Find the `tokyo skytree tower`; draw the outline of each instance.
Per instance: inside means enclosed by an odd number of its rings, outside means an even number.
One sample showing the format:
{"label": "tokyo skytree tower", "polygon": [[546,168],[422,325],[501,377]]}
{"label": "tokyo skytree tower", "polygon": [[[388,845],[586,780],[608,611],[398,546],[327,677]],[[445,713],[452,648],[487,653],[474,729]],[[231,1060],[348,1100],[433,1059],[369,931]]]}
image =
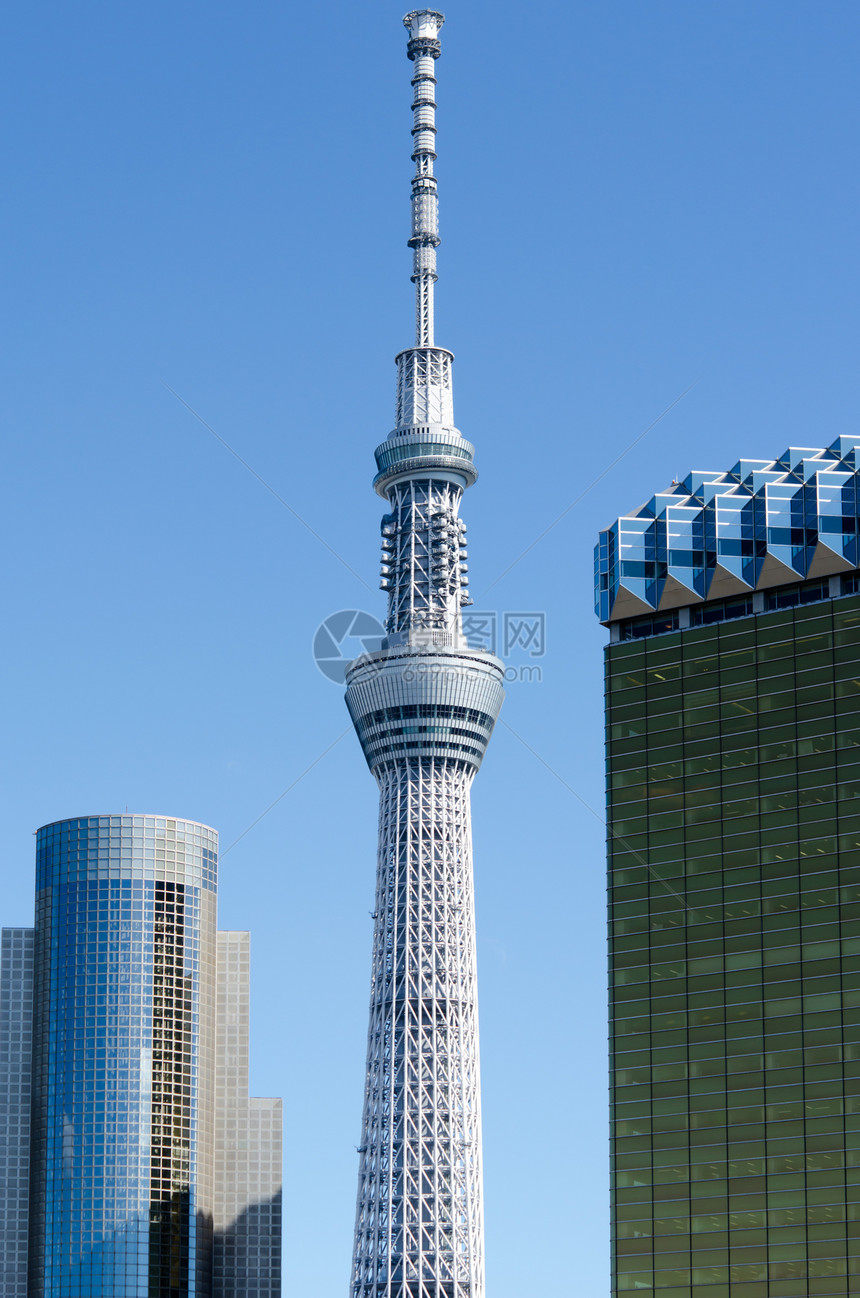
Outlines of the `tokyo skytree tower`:
{"label": "tokyo skytree tower", "polygon": [[382,588],[388,592],[387,633],[380,651],[358,658],[347,670],[347,704],[365,756],[380,789],[378,858],[369,1027],[351,1298],[484,1298],[480,1095],[470,808],[470,789],[503,702],[503,665],[490,654],[470,649],[463,635],[461,606],[469,604],[465,524],[458,518],[462,492],[476,480],[472,446],[453,425],[452,353],[434,344],[434,295],[438,225],[435,138],[435,70],[443,14],[421,9],[404,17],[413,72],[412,279],[416,287],[416,342],[397,356],[396,427],[376,450],[375,487],[389,509],[382,519]]}

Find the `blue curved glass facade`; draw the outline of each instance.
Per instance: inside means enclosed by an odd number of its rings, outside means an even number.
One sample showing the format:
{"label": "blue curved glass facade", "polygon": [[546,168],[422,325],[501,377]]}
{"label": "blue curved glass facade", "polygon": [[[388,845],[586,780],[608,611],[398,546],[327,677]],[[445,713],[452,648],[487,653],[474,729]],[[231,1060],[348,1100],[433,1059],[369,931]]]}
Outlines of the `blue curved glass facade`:
{"label": "blue curved glass facade", "polygon": [[211,1287],[212,1176],[216,938],[217,833],[203,825],[175,819],[126,815],[72,819],[45,826],[38,832],[35,958],[29,1286],[31,1298],[169,1298],[209,1294]]}

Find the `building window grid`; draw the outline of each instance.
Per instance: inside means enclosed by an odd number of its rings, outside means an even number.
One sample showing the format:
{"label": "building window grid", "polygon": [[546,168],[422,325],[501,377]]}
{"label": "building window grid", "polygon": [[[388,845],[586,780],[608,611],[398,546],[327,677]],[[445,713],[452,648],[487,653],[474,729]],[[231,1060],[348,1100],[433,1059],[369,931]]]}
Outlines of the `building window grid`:
{"label": "building window grid", "polygon": [[[761,1282],[761,1278],[755,1281],[750,1273],[745,1268],[745,1274],[742,1276],[736,1269],[732,1279],[732,1273],[726,1270],[729,1264],[728,1254],[721,1256],[726,1253],[725,1247],[721,1249],[720,1266],[715,1263],[709,1268],[698,1267],[689,1272],[689,1268],[680,1267],[676,1268],[666,1266],[639,1273],[631,1267],[625,1256],[625,1261],[619,1265],[617,1276],[619,1283],[622,1288],[634,1287],[650,1287],[653,1283],[667,1295],[675,1288],[678,1288],[678,1293],[689,1294],[689,1284],[694,1283],[700,1285],[708,1284],[708,1289],[714,1291],[714,1298],[718,1298],[712,1287],[730,1283],[732,1284],[732,1292],[733,1296],[737,1285],[748,1279],[750,1283],[757,1285]],[[806,1187],[808,1192],[813,1198],[824,1199],[835,1199],[837,1202],[828,1206],[825,1202],[819,1203],[809,1202],[809,1207],[811,1211],[811,1219],[809,1225],[810,1230],[814,1231],[818,1226],[815,1220],[815,1213],[817,1212],[819,1216],[825,1219],[823,1223],[826,1226],[826,1219],[828,1215],[834,1215],[834,1212],[838,1212],[839,1205],[838,1201],[840,1198],[844,1200],[846,1196],[845,1192],[846,1188],[845,1171],[842,1172],[841,1190],[837,1194],[836,1189],[829,1189],[824,1186],[817,1186],[811,1183]],[[810,1287],[808,1293],[829,1292],[848,1292],[844,1288],[835,1290],[831,1289],[821,1288],[818,1284],[818,1279],[825,1277],[832,1273],[833,1257],[822,1262],[820,1255],[818,1258],[812,1257],[807,1258],[805,1264],[809,1270],[809,1276],[808,1283]],[[792,1267],[796,1268],[798,1263],[792,1263],[781,1260],[771,1261],[770,1281],[774,1284],[778,1284],[781,1277],[787,1280],[791,1277]],[[672,1089],[673,1085],[672,1080],[666,1075],[665,1080],[657,1081],[657,1069],[667,1069],[671,1070],[673,1066],[677,1068],[679,1066],[665,1063],[653,1063],[653,1068],[650,1062],[649,1062],[647,1075],[653,1086],[659,1091],[660,1087]],[[672,1189],[671,1185],[667,1185],[667,1178],[666,1174],[662,1174],[658,1168],[655,1177],[654,1194],[657,1195],[659,1186],[659,1197],[651,1202],[665,1202],[668,1204],[673,1201],[665,1197],[667,1193],[672,1194]],[[847,976],[854,986],[846,986],[843,977],[843,986],[844,990],[848,996],[856,999],[858,987],[856,969],[846,970]],[[833,1012],[823,1008],[823,1002],[809,1001],[807,1012],[810,1014],[815,1014],[817,1008],[818,1012],[817,1016],[818,1022],[822,1022],[820,1015]],[[681,1168],[685,1167],[689,1169],[696,1167],[708,1167],[707,1159],[702,1163],[694,1163],[690,1157],[690,1152],[695,1147],[691,1144],[688,1144],[687,1149],[688,1157],[680,1163]],[[830,1175],[826,1166],[820,1169],[813,1168],[805,1169],[803,1174],[807,1181],[814,1180],[816,1176],[821,1180],[821,1172],[827,1175]],[[661,972],[669,974],[669,978],[664,986],[671,992],[671,985],[670,987],[672,969],[661,969],[656,963],[652,971],[656,982]],[[686,977],[687,987],[694,986],[693,976],[687,975],[686,968],[681,968],[679,964],[674,971],[675,977],[679,978]],[[616,1191],[619,1204],[619,1210],[623,1210],[621,1214],[634,1220],[627,1208],[621,1201],[625,1197],[622,1192],[622,1188],[620,1186]],[[689,633],[683,637],[684,641],[685,652],[689,648],[701,647],[702,641],[701,636],[696,640],[690,640]],[[779,1213],[788,1214],[790,1219],[791,1211],[798,1211],[782,1208],[780,1209],[774,1208],[773,1213],[777,1215],[770,1223],[772,1229],[776,1229],[776,1220],[783,1220],[779,1217]],[[804,1076],[801,1072],[799,1082],[796,1078],[796,1074],[789,1073],[788,1076],[791,1080],[786,1081],[784,1085],[796,1087],[803,1084]],[[665,665],[663,660],[672,655],[670,650],[666,653],[660,654],[656,654],[654,659],[655,667],[660,667]],[[688,1061],[690,1057],[689,1053],[691,1050],[695,1050],[695,1043],[690,1039],[689,1029],[687,1029],[685,1037],[685,1048],[688,1053]],[[619,1086],[616,1091],[616,1102],[619,1104],[625,1103],[624,1094],[629,1088]],[[810,1079],[807,1084],[810,1088],[817,1088],[823,1084],[816,1078],[814,1073],[809,1074]],[[843,838],[851,839],[852,833],[856,841],[856,835],[855,831],[860,827],[856,822],[849,827],[847,836],[843,834]],[[725,975],[725,980],[729,991],[734,992],[736,989],[730,986],[732,973],[737,972],[744,976],[742,971],[731,971]],[[786,1175],[791,1176],[797,1174],[790,1171],[776,1172],[777,1163],[769,1173],[772,1178],[778,1175]],[[764,1082],[766,1074],[763,1069],[757,1069],[752,1080]],[[721,1223],[716,1223],[716,1217],[709,1222],[702,1220],[703,1214],[698,1214],[699,1220],[696,1224],[700,1227],[706,1225],[723,1224]],[[850,842],[846,842],[839,844],[846,853],[854,850],[854,846]],[[654,949],[662,955],[671,956],[673,952],[664,950],[656,943]],[[697,1196],[689,1201],[692,1203],[700,1203],[704,1206],[707,1206],[707,1196],[702,1200]],[[635,1259],[640,1246],[639,1242],[635,1240],[632,1246],[634,1250],[630,1256]],[[647,854],[650,849],[650,843],[647,836],[641,844]],[[681,1013],[677,1010],[673,1011],[669,1003],[671,997],[666,1000],[667,1008],[663,1013]],[[824,977],[828,980],[832,982],[833,974],[833,969],[829,967]],[[707,1184],[707,1178],[703,1178],[702,1181],[695,1181],[691,1180],[687,1183],[693,1186],[700,1184]],[[840,1247],[842,1252],[837,1254],[844,1261],[846,1257],[846,1249],[844,1243]],[[665,907],[664,903],[658,903],[657,915],[665,913]],[[755,1105],[745,1107],[753,1107],[756,1111],[756,1116],[759,1116],[758,1110],[763,1108],[763,1099],[761,1104],[756,1103]],[[715,1167],[720,1172],[722,1169],[721,1165],[711,1162],[709,1169],[712,1172]],[[668,1096],[658,1094],[656,1098],[658,1103],[663,1102],[664,1104]],[[650,1164],[649,1160],[653,1159],[653,1145],[646,1161],[646,1170]],[[703,993],[692,991],[689,994],[693,1001]],[[828,1160],[832,1161],[832,1155],[823,1155],[820,1160],[826,1164]],[[761,1269],[762,1263],[759,1261],[755,1263],[749,1263],[749,1267]],[[668,1161],[668,1164],[665,1156],[661,1159],[656,1160],[661,1161],[669,1167],[677,1166]],[[621,666],[625,661],[629,662],[633,659],[628,655],[626,657],[621,655]],[[661,1250],[656,1256],[662,1256],[665,1262],[669,1261],[671,1257],[666,1257],[664,1252]],[[780,1228],[784,1232],[787,1226],[791,1224],[790,1220],[785,1220],[783,1224]],[[789,1190],[783,1191],[774,1191],[774,1193],[786,1193],[790,1196],[797,1191]],[[622,850],[629,848],[635,850],[634,844],[624,844]],[[622,883],[619,889],[619,895],[624,896],[624,884]],[[646,1215],[645,1222],[650,1222],[651,1218],[650,1208]],[[738,1001],[738,1005],[742,1007],[745,1003],[744,1000],[734,996]],[[615,666],[616,657],[610,656],[610,665]],[[704,883],[708,883],[712,882],[705,875],[700,882]],[[846,960],[851,960],[856,966],[856,957],[846,956]],[[810,991],[807,995],[815,996],[816,992],[812,990],[812,985],[810,985]],[[684,1006],[684,1015],[685,1019],[689,1010],[687,1005]],[[721,850],[726,850],[726,843],[724,842],[719,845]],[[624,1173],[631,1169],[623,1168],[618,1168],[619,1172]],[[658,985],[654,988],[658,992],[665,989]],[[844,1125],[841,1130],[844,1144],[845,1130]],[[781,1244],[774,1244],[774,1248],[780,1248],[785,1247]],[[658,1143],[666,1146],[668,1138]],[[818,1065],[810,1064],[809,1069],[815,1069]],[[846,822],[837,827],[844,830]],[[644,654],[640,655],[637,653],[636,658],[645,658]],[[649,1101],[653,1105],[655,1101],[653,1095]],[[682,784],[681,789],[681,795],[683,799],[684,787]],[[657,1150],[658,1153],[665,1155],[665,1150]],[[757,1225],[749,1229],[760,1229],[763,1228]],[[633,1044],[629,1040],[625,1038],[625,1044]],[[630,984],[631,990],[635,989],[636,984]],[[713,904],[713,895],[707,899]],[[785,1239],[785,1234],[783,1233],[778,1239]],[[701,1250],[697,1250],[697,1255],[701,1258]],[[690,1061],[683,1067],[690,1068]],[[844,868],[848,869],[856,868],[849,865]],[[649,1038],[649,1047],[653,1044],[652,1040]],[[841,1268],[843,1275],[845,1270],[844,1264]],[[724,902],[726,897],[721,896],[720,900]],[[827,1070],[828,1064],[823,1064],[824,1069]],[[676,1221],[681,1219],[672,1217],[672,1221]],[[667,831],[664,827],[663,833],[665,837]],[[821,1029],[826,1033],[828,1029],[825,1027]],[[737,1289],[738,1294],[742,1293],[742,1289]],[[661,872],[666,878],[666,870]],[[655,1013],[659,1012],[659,1001],[658,1005]],[[850,1024],[846,1023],[846,1029],[850,1028]],[[615,715],[615,709],[613,706],[613,719]],[[815,1049],[816,1047],[810,1045],[809,1049]],[[698,1083],[699,1079],[694,1078],[693,1081]],[[811,975],[814,971],[810,968],[809,972]],[[773,1289],[773,1292],[779,1292],[779,1289]],[[696,1061],[693,1061],[694,1069],[695,1070]],[[668,1144],[669,1151],[673,1145]],[[761,1244],[750,1247],[761,1247]],[[653,891],[653,883],[649,890]],[[742,995],[749,995],[749,993],[740,993]],[[704,1081],[704,1086],[708,1085],[707,1081]],[[706,991],[704,994],[707,999],[708,995]],[[660,835],[659,833],[655,836],[659,839]],[[740,992],[741,983],[737,989]],[[678,1089],[676,1079],[675,1089]],[[702,1146],[706,1151],[708,1146]],[[722,1189],[722,1183],[717,1188]],[[621,1251],[626,1251],[625,1245]],[[777,866],[778,871],[783,867]],[[755,1002],[748,1001],[747,1005]],[[857,600],[851,602],[856,605]],[[802,832],[802,825],[798,828]],[[671,887],[671,879],[668,879],[669,883]],[[851,1010],[846,1006],[849,1014]],[[760,1116],[765,1117],[763,1111]],[[817,1245],[818,1241],[811,1241]],[[611,846],[618,847],[617,843]],[[774,1081],[769,1084],[773,1087]],[[707,1094],[707,1091],[703,1091],[702,1094]],[[731,937],[733,935],[729,934],[725,936]],[[763,1043],[764,1037],[762,1032],[762,1041]],[[618,855],[613,851],[613,856]],[[700,1148],[696,1143],[695,1148]],[[761,1157],[761,1155],[756,1154],[756,1157]],[[853,1224],[848,1224],[850,1229]],[[677,641],[682,637],[676,637]],[[662,676],[665,673],[657,673]],[[742,1074],[736,1075],[742,1078]],[[758,1095],[754,1098],[758,1101]],[[825,1117],[824,1122],[829,1121]],[[707,1127],[701,1129],[707,1131]],[[634,1154],[634,1162],[637,1160]],[[635,1260],[632,1266],[636,1266]],[[709,957],[701,957],[700,958],[706,959]],[[661,960],[660,964],[666,963]],[[670,1129],[673,1124],[669,1123]],[[773,1157],[783,1157],[782,1155],[776,1156]],[[675,958],[677,963],[677,952]],[[612,763],[609,768],[612,770]],[[845,610],[847,614],[850,610]],[[639,1083],[640,1088],[643,1083]],[[634,1106],[637,1101],[633,1101]],[[625,1225],[622,1220],[621,1225]],[[754,1291],[750,1289],[750,1294]],[[618,675],[622,674],[619,670]],[[619,904],[624,905],[623,901]],[[689,1080],[686,1084],[690,1085]],[[716,1239],[713,1243],[717,1244]],[[751,944],[747,942],[748,947]],[[823,994],[827,996],[828,992]],[[618,998],[620,1004],[620,995]],[[622,1158],[627,1155],[621,1155]],[[811,929],[809,934],[812,935]],[[679,652],[678,657],[681,656]],[[610,698],[613,697],[611,693]],[[812,840],[810,837],[810,844]],[[711,891],[713,894],[713,887]]]}
{"label": "building window grid", "polygon": [[[146,988],[151,985],[153,946],[145,931],[152,923],[156,873],[142,872],[127,852],[86,851],[95,863],[81,868],[73,834],[44,832],[40,836],[38,863],[41,884],[37,920],[64,931],[61,948],[52,959],[54,986],[78,1015],[83,1032],[73,1040],[61,1013],[43,1026],[47,1049],[56,1051],[66,1045],[69,1069],[65,1088],[50,1087],[48,1127],[56,1126],[69,1094],[82,1097],[93,1091],[139,1090],[141,1053],[153,1024]],[[48,1230],[58,1243],[48,1243],[43,1264],[34,1259],[34,1275],[47,1265],[64,1292],[109,1292],[131,1256],[148,1269],[146,1205],[141,1193],[150,1180],[149,1147],[136,1148],[146,1115],[133,1105],[71,1103],[68,1117],[80,1170],[78,1198],[66,1194],[53,1166],[47,1167]],[[208,848],[185,854],[185,861],[158,867],[173,888],[177,879],[190,882],[188,924],[200,924],[200,886],[215,888],[215,856],[207,846],[218,841],[208,832],[199,836]],[[112,1040],[118,1023],[130,1019],[139,1038],[130,1053],[120,1048],[104,1052],[105,1030]],[[186,1067],[182,1086],[193,1094],[181,1096],[184,1112],[194,1116],[197,1069]],[[97,1247],[93,1256],[76,1264],[62,1238]],[[185,946],[192,965],[199,959],[199,942],[186,930]],[[73,969],[74,978],[58,981],[60,969]],[[51,1195],[60,1195],[60,1207],[50,1205]],[[116,1226],[118,1237],[110,1244],[109,1229]],[[200,983],[195,971],[192,981],[195,997]],[[194,1240],[189,1243],[189,1258],[194,1259]],[[100,1238],[105,1246],[97,1257]]]}
{"label": "building window grid", "polygon": [[[139,1111],[121,1101],[85,1099],[101,1081],[109,1088],[124,1077],[137,1088],[139,1065],[136,1053],[131,1068],[104,1051],[104,1036],[131,1002],[135,1020],[173,1066],[170,1102],[184,1132],[194,1108],[198,1071],[191,1061],[198,1037],[196,1022],[189,1028],[186,1002],[178,1022],[177,996],[166,994],[167,984],[181,979],[198,996],[200,944],[189,937],[201,920],[200,869],[162,867],[162,883],[149,879],[127,887],[128,858],[95,852],[96,870],[110,858],[109,878],[79,876],[71,845],[49,841],[74,836],[44,832],[41,836],[43,881],[37,917],[53,932],[64,929],[62,943],[51,942],[47,975],[80,1018],[83,1031],[69,1038],[69,1023],[57,1012],[42,1026],[44,1043],[53,1051],[69,1046],[70,1070],[65,1087],[49,1086],[55,1118],[62,1109],[76,1159],[74,1174],[77,1198],[64,1193],[66,1176],[51,1159],[34,1181],[39,1196],[47,1199],[47,1229],[53,1240],[32,1259],[33,1283],[45,1282],[59,1295],[119,1293],[125,1276],[132,1292],[161,1293],[148,1248],[148,1226],[128,1222],[126,1191],[139,1197],[160,1165],[145,1142],[136,1162],[120,1138],[128,1131],[140,1132]],[[248,1100],[247,1142],[260,1148],[248,1153],[247,1196],[259,1190],[263,1201],[253,1203],[241,1234],[256,1294],[274,1296],[280,1293],[280,1102]],[[135,953],[132,972],[121,971],[118,986],[113,967],[131,937]],[[189,1235],[186,1271],[190,1285],[199,1266],[199,1247]],[[184,924],[179,922],[172,899],[183,892],[183,876],[193,885],[184,889]],[[180,1174],[187,1179],[185,1148],[194,1158],[194,1138],[180,1150]],[[165,1115],[163,1102],[157,1115],[150,1109],[150,1137]],[[116,1227],[112,1248],[99,1252],[109,1225]],[[161,977],[161,1004],[144,991]],[[132,981],[145,989],[134,997],[121,989]],[[75,895],[73,904],[60,904],[58,893],[65,890]],[[249,965],[245,956],[236,972],[247,981]],[[71,1238],[81,1250],[77,1264],[67,1245]],[[177,1293],[175,1270],[164,1292]],[[58,981],[59,971],[71,968],[74,976]],[[177,1172],[173,1149],[168,1163],[171,1173]],[[205,962],[215,972],[215,952]],[[186,1250],[181,1246],[178,1260],[184,1267]],[[135,905],[140,922],[129,919]],[[233,1292],[217,1285],[214,1292]],[[214,883],[214,852],[210,866]]]}

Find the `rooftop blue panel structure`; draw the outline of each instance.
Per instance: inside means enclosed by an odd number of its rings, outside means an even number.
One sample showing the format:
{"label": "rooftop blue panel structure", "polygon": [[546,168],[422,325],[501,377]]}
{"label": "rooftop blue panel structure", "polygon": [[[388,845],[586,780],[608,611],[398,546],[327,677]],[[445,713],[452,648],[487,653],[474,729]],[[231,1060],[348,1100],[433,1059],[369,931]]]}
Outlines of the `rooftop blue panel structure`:
{"label": "rooftop blue panel structure", "polygon": [[855,570],[860,564],[858,529],[860,478],[860,437],[839,437],[827,448],[790,448],[775,461],[741,460],[725,473],[695,471],[602,531],[595,552],[595,610],[601,622],[608,623]]}

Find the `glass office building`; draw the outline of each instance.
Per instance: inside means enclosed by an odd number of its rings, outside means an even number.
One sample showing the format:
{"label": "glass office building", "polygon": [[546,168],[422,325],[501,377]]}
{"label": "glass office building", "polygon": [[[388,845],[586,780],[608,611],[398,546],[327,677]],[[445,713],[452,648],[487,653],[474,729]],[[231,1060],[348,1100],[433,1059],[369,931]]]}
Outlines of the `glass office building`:
{"label": "glass office building", "polygon": [[5,1298],[27,1298],[28,1219],[33,990],[33,929],[3,929],[0,935],[0,1188],[0,1293]]}
{"label": "glass office building", "polygon": [[613,1150],[613,1294],[651,1291],[663,1298],[803,1298],[860,1293],[860,594],[857,493],[860,446],[841,438],[829,449],[791,450],[778,461],[742,462],[727,474],[694,474],[603,532],[596,554],[597,606],[612,635],[606,650]]}
{"label": "glass office building", "polygon": [[256,1188],[236,1159],[236,1143],[219,1110],[215,1094],[231,1109],[248,1107],[247,1073],[236,1075],[217,1051],[219,938],[248,937],[216,933],[217,834],[205,825],[167,818],[125,815],[81,818],[50,824],[37,832],[36,929],[3,931],[2,1022],[20,1043],[12,1063],[0,1077],[0,1116],[28,1111],[31,1125],[7,1151],[19,1171],[14,1225],[1,1219],[10,1294],[39,1298],[214,1298],[239,1292],[258,1298],[279,1294],[270,1277],[280,1259],[280,1101],[258,1101],[271,1120],[266,1156],[272,1169],[267,1197],[275,1202],[259,1232],[258,1251],[269,1264],[265,1287],[254,1280],[227,1288],[216,1279],[215,1168],[229,1181],[237,1216],[256,1204]]}

